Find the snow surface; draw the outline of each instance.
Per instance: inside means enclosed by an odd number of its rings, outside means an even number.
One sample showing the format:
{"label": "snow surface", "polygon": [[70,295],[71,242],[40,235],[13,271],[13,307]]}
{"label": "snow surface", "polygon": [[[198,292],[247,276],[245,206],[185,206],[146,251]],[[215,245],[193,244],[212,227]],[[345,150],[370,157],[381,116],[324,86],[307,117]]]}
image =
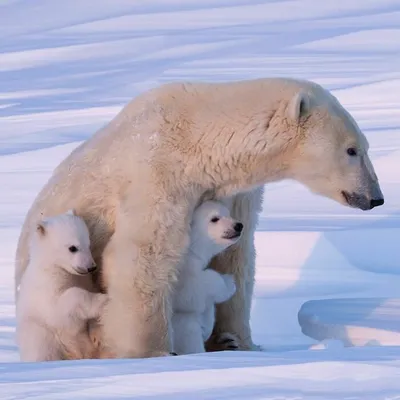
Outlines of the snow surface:
{"label": "snow surface", "polygon": [[[50,0],[0,0],[0,205],[0,399],[114,399],[118,398],[211,399],[400,399],[400,110],[400,0],[348,0],[344,1],[296,0],[70,0],[66,2]],[[267,186],[263,212],[256,238],[257,254],[256,288],[251,320],[255,341],[263,346],[264,352],[228,352],[144,360],[97,360],[32,364],[19,363],[14,339],[15,319],[13,296],[13,259],[19,232],[26,211],[55,166],[80,143],[113,117],[127,101],[142,91],[164,82],[182,79],[220,81],[254,78],[262,76],[291,76],[314,80],[329,88],[352,113],[368,137],[371,147],[370,152],[385,195],[385,205],[369,212],[353,210],[312,194],[299,184],[287,181]]]}

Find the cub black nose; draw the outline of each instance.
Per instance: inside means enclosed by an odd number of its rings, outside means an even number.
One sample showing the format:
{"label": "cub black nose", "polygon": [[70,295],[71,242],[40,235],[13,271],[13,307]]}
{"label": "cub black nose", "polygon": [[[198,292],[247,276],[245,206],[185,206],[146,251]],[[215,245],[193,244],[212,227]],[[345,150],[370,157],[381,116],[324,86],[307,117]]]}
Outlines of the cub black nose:
{"label": "cub black nose", "polygon": [[95,265],[93,266],[89,268],[88,269],[89,274],[90,273],[96,270],[97,267]]}
{"label": "cub black nose", "polygon": [[381,199],[372,199],[370,202],[370,207],[371,209],[375,207],[380,206],[384,204],[384,198],[379,198]]}
{"label": "cub black nose", "polygon": [[234,225],[234,230],[239,233],[243,230],[243,224],[239,222]]}

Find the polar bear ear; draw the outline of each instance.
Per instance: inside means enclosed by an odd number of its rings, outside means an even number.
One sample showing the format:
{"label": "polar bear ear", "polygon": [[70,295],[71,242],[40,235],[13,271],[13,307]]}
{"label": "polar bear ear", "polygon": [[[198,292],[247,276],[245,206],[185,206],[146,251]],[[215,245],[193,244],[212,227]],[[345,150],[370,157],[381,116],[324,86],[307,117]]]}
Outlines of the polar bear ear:
{"label": "polar bear ear", "polygon": [[310,107],[308,94],[304,92],[298,92],[300,93],[296,93],[289,103],[288,108],[289,117],[294,121],[299,121],[300,118],[308,113]]}
{"label": "polar bear ear", "polygon": [[38,234],[38,235],[42,237],[46,235],[46,223],[43,221],[39,222],[38,222],[36,226],[36,231]]}

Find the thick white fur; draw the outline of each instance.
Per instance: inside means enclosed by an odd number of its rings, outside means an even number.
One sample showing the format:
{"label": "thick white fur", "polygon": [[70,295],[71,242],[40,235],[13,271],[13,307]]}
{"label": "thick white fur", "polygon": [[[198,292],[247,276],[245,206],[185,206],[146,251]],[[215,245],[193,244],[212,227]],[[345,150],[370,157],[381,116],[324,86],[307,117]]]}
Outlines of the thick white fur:
{"label": "thick white fur", "polygon": [[[98,319],[107,298],[105,294],[95,294],[90,272],[95,267],[90,248],[89,232],[83,220],[70,212],[40,221],[30,237],[30,261],[20,284],[17,306],[17,339],[21,361],[34,362],[67,359],[94,358],[96,349],[88,335],[88,325],[90,321]],[[79,251],[72,252],[68,249],[74,245]]]}
{"label": "thick white fur", "polygon": [[[282,78],[266,78],[254,80],[224,83],[172,83],[150,90],[134,99],[106,126],[77,148],[57,167],[49,181],[38,195],[26,217],[17,248],[15,272],[15,288],[19,284],[31,257],[27,240],[41,214],[50,216],[72,207],[85,219],[90,231],[94,259],[100,263],[104,248],[113,236],[112,250],[100,268],[111,271],[107,289],[110,299],[103,316],[104,336],[117,357],[145,357],[166,354],[170,349],[171,290],[177,277],[178,267],[189,244],[189,226],[194,208],[204,199],[218,199],[227,203],[233,217],[246,223],[241,242],[212,259],[211,267],[222,273],[234,273],[237,291],[230,300],[217,306],[216,322],[212,340],[217,344],[225,333],[236,334],[240,349],[253,349],[249,322],[254,279],[254,232],[261,207],[263,184],[284,179],[294,179],[316,192],[348,206],[342,191],[356,194],[367,201],[382,196],[377,178],[367,154],[368,143],[353,118],[328,91],[313,82]],[[350,146],[358,149],[357,157],[349,157],[346,151]],[[117,220],[116,214],[125,216]]]}
{"label": "thick white fur", "polygon": [[222,275],[211,269],[206,269],[212,257],[239,241],[241,231],[235,231],[235,225],[239,222],[230,217],[228,208],[221,203],[213,201],[205,201],[194,211],[193,220],[191,226],[190,243],[188,251],[181,266],[177,285],[173,297],[173,314],[172,318],[173,338],[173,349],[178,355],[205,352],[204,342],[208,340],[213,330],[215,319],[215,305],[226,301],[235,293],[236,287],[233,276],[229,274]]}

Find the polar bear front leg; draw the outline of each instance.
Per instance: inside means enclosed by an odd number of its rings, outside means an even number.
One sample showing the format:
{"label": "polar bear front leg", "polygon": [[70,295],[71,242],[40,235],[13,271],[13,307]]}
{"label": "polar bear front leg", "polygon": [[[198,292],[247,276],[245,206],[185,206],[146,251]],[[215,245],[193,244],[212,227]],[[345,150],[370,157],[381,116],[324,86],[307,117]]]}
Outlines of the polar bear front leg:
{"label": "polar bear front leg", "polygon": [[171,295],[173,284],[177,280],[178,265],[189,243],[189,233],[188,212],[184,207],[168,202],[168,196],[163,193],[161,198],[157,198],[156,193],[149,191],[149,196],[144,199],[138,198],[140,193],[126,199],[119,209],[114,233],[104,252],[102,267],[107,277],[106,285],[109,299],[101,318],[104,342],[118,358],[139,358],[168,355],[171,350],[172,340],[169,335],[171,319]]}
{"label": "polar bear front leg", "polygon": [[252,343],[250,324],[250,315],[255,273],[255,257],[254,234],[258,221],[258,215],[261,210],[263,197],[263,186],[250,192],[236,195],[230,202],[232,217],[241,221],[244,225],[244,231],[239,242],[214,258],[209,266],[223,274],[234,274],[237,290],[233,297],[226,302],[216,305],[216,321],[212,335],[206,344],[207,351],[238,350],[254,350],[258,348]]}

